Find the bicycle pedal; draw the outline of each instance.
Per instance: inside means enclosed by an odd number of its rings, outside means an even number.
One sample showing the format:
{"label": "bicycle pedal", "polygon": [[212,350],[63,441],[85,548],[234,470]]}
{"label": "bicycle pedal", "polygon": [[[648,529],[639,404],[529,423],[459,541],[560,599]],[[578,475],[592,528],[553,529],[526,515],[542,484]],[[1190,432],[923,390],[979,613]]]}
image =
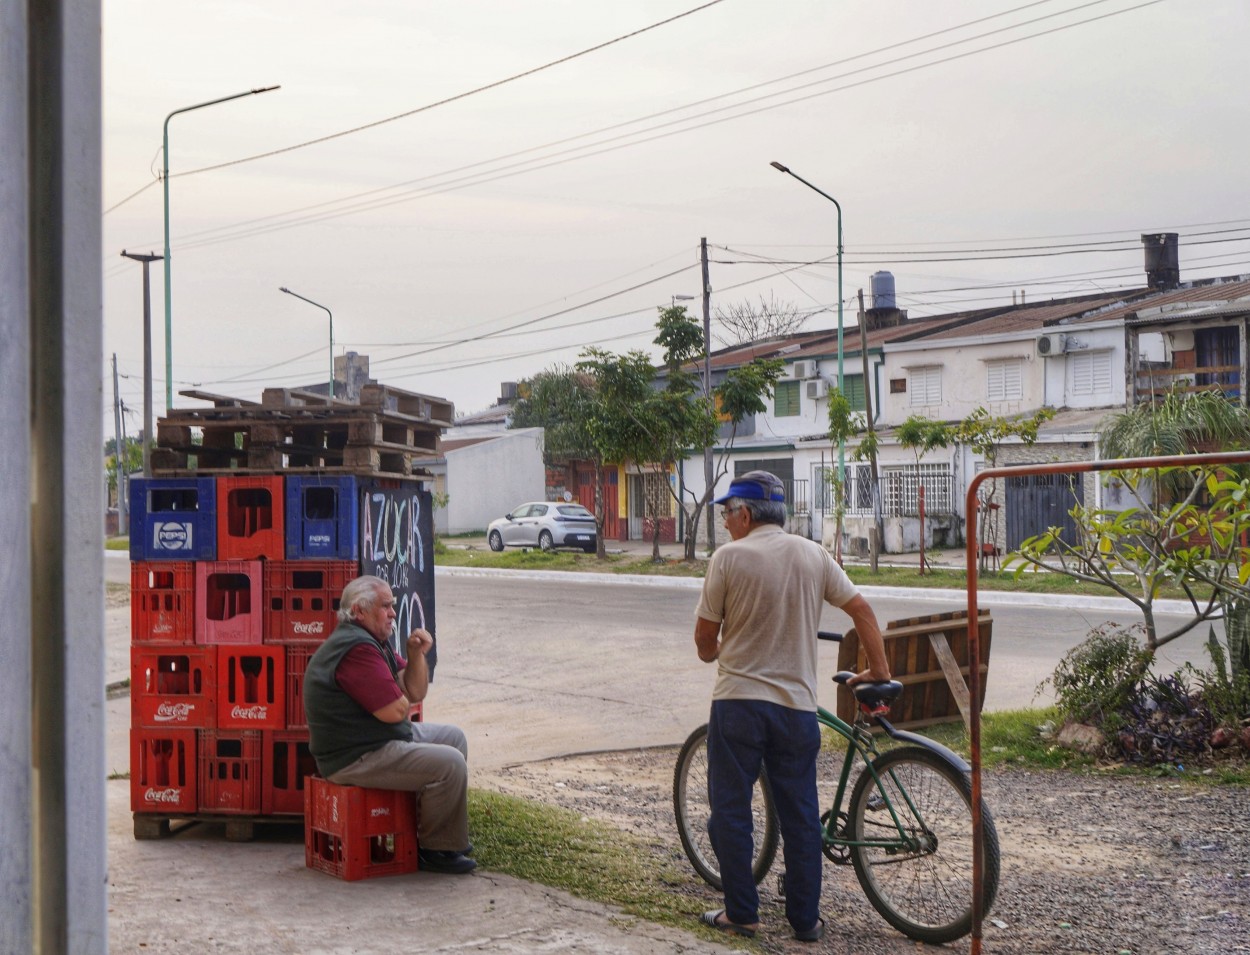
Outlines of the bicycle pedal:
{"label": "bicycle pedal", "polygon": [[786,894],[785,891],[785,877],[784,872],[776,875],[776,891],[779,898],[784,899]]}

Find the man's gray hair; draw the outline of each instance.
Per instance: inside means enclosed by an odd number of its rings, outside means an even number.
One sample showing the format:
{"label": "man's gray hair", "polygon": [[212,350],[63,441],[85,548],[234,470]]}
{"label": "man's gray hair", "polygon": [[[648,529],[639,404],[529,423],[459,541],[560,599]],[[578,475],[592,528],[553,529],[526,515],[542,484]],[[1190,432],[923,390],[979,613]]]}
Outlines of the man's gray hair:
{"label": "man's gray hair", "polygon": [[369,611],[376,605],[383,588],[390,586],[380,576],[364,575],[350,581],[344,588],[341,595],[337,618],[340,623],[350,623],[357,619],[357,611]]}
{"label": "man's gray hair", "polygon": [[753,523],[760,524],[773,524],[784,527],[787,516],[785,503],[781,501],[761,500],[734,497],[729,499],[726,504],[733,507],[741,506],[746,508],[751,515]]}

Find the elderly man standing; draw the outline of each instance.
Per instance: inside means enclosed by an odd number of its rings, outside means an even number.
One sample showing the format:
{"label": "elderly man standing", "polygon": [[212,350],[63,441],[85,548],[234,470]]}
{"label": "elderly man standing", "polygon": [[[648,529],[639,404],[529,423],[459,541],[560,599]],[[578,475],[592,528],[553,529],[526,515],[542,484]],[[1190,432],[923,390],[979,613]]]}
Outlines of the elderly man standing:
{"label": "elderly man standing", "polygon": [[717,550],[710,560],[698,609],[694,638],[700,660],[719,663],[708,730],[710,836],[722,875],[725,907],[700,916],[704,923],[730,933],[750,937],[758,930],[758,894],[751,870],[753,835],[750,809],[753,788],[763,765],[767,770],[784,842],[786,914],[798,940],[814,942],[823,936],[825,924],[818,912],[822,873],[822,852],[815,761],[820,748],[816,688],[817,634],[823,602],[841,608],[853,621],[871,666],[855,679],[889,680],[890,673],[878,624],[871,608],[823,546],[785,531],[785,498],[783,482],[767,471],[751,471],[733,480],[727,494],[717,500],[732,541]]}
{"label": "elderly man standing", "polygon": [[466,737],[459,727],[410,721],[410,705],[425,699],[429,677],[425,655],[434,643],[431,634],[422,629],[413,630],[406,640],[407,661],[397,659],[389,643],[396,616],[394,596],[387,582],[378,577],[362,576],[346,584],[341,597],[338,626],[311,658],[304,678],[305,709],[310,735],[310,749],[321,775],[333,783],[414,792],[419,816],[418,861],[422,870],[457,874],[471,872],[477,864],[468,857]]}

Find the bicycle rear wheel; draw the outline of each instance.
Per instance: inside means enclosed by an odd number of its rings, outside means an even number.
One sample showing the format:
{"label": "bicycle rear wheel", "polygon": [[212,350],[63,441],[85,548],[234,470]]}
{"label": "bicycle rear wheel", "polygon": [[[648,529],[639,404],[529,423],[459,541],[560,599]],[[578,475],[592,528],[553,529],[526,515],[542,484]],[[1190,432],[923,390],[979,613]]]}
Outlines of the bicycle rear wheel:
{"label": "bicycle rear wheel", "polygon": [[[931,751],[918,747],[906,747],[884,753],[871,764],[882,786],[867,769],[859,777],[851,795],[849,829],[853,841],[895,842],[887,846],[852,845],[849,850],[858,879],[871,904],[891,925],[909,937],[930,944],[946,943],[971,932],[972,864],[971,783],[966,774]],[[982,913],[988,912],[996,894],[1000,867],[999,844],[991,815],[983,803],[982,824],[984,851]],[[892,806],[903,831],[890,815]]]}
{"label": "bicycle rear wheel", "polygon": [[[708,793],[707,728],[706,724],[692,732],[680,750],[674,772],[674,809],[678,831],[684,851],[698,874],[716,890],[723,888],[718,861],[712,847],[707,826],[711,811]],[[766,776],[762,773],[753,790],[752,809],[754,843],[752,861],[752,874],[757,885],[765,877],[774,859],[778,842],[778,824]]]}

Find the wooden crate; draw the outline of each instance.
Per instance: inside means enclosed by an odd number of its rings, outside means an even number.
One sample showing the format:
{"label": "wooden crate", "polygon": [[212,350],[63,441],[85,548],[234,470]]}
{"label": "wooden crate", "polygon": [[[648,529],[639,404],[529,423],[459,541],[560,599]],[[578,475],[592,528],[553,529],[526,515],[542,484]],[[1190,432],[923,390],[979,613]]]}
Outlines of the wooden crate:
{"label": "wooden crate", "polygon": [[[969,696],[967,685],[969,666],[966,610],[891,621],[883,632],[886,654],[893,678],[904,685],[903,694],[891,705],[890,722],[899,727],[921,727],[938,723],[971,719],[967,711]],[[989,610],[980,610],[978,630],[980,649],[980,707],[984,702],[991,642],[992,620]],[[845,634],[839,649],[838,669],[860,671],[868,666],[855,629]],[[851,723],[855,714],[855,702],[850,691],[839,690],[836,715]]]}

